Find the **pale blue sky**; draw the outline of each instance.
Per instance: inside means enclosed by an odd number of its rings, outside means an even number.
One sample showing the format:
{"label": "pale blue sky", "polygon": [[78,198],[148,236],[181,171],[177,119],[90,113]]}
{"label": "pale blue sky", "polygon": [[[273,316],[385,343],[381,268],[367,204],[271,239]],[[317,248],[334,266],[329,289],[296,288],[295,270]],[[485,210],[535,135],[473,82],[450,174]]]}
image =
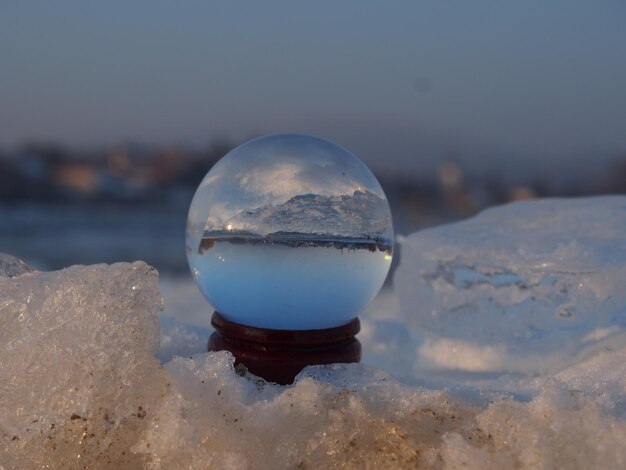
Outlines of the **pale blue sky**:
{"label": "pale blue sky", "polygon": [[539,161],[591,154],[600,158],[626,152],[626,3],[622,1],[509,1],[312,2],[34,1],[3,0],[0,4],[0,147],[10,147],[32,138],[82,146],[110,144],[127,138],[146,142],[203,145],[216,135],[239,139],[255,134],[292,131],[316,134],[344,145],[375,167],[397,164],[399,168],[420,168],[451,154],[485,164],[505,165],[511,156]]}

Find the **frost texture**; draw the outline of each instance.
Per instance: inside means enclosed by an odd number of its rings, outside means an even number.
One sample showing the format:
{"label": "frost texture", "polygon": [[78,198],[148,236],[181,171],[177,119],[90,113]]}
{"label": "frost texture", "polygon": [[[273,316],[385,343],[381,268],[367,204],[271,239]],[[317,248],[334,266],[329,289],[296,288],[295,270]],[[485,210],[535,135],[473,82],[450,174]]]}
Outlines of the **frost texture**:
{"label": "frost texture", "polygon": [[133,451],[149,456],[145,464],[152,469],[185,468],[193,469],[212,468],[478,468],[602,468],[608,465],[618,468],[626,463],[623,441],[626,436],[626,424],[612,416],[585,391],[571,389],[569,384],[553,378],[536,385],[533,398],[522,402],[507,395],[484,392],[482,398],[470,401],[441,391],[403,385],[382,372],[362,365],[339,365],[311,367],[302,372],[293,386],[281,387],[250,377],[241,377],[232,369],[233,358],[226,352],[174,359],[165,366],[172,382],[170,393],[164,398]]}
{"label": "frost texture", "polygon": [[497,372],[552,373],[608,347],[616,347],[625,344],[626,308],[626,197],[604,197],[598,198],[520,202],[488,210],[470,220],[419,232],[407,238],[401,248],[402,257],[394,281],[401,309],[414,332],[423,340],[418,353],[418,369],[453,369],[484,373]]}
{"label": "frost texture", "polygon": [[157,275],[153,268],[140,262],[131,264],[76,266],[57,272],[34,272],[11,278],[0,278],[0,435],[0,468],[42,468],[45,464],[57,468],[80,468],[84,465],[102,468],[131,468],[140,466],[140,458],[129,451],[146,416],[151,413],[166,385],[166,378],[154,356],[158,344],[159,332],[156,310],[161,301],[156,287]]}

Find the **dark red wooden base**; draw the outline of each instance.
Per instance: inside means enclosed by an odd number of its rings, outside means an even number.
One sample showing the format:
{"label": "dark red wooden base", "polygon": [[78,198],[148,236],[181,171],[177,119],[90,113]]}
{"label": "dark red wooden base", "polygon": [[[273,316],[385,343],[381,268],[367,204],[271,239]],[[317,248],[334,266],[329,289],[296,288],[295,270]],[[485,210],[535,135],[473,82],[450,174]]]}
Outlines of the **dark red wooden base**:
{"label": "dark red wooden base", "polygon": [[298,373],[307,365],[360,362],[361,356],[361,346],[355,336],[360,330],[359,318],[355,318],[345,325],[333,328],[317,330],[277,330],[252,327],[231,322],[215,312],[212,318],[212,324],[216,330],[209,339],[208,351],[228,350],[236,357],[235,365],[242,364],[253,374],[272,382],[283,384],[291,384]]}

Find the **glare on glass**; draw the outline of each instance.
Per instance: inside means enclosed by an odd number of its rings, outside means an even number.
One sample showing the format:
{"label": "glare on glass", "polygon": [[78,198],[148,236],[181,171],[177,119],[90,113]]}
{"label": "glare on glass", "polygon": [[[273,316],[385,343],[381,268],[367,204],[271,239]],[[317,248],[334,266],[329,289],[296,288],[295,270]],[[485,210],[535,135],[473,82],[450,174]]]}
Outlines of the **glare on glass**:
{"label": "glare on glass", "polygon": [[392,259],[393,233],[391,214],[385,194],[373,174],[356,156],[332,142],[303,134],[277,134],[258,138],[245,143],[231,151],[212,168],[201,183],[192,201],[187,222],[186,249],[191,272],[200,289],[214,308],[230,321],[256,327],[299,330],[328,328],[343,325],[358,315],[377,293],[385,280]]}

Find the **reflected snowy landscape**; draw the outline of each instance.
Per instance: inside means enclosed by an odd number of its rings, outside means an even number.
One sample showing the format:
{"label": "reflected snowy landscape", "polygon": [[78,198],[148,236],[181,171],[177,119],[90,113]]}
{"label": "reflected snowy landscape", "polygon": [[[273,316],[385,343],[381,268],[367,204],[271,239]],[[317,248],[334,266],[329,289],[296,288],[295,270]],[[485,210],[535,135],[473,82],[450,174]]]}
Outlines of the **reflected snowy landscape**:
{"label": "reflected snowy landscape", "polygon": [[187,223],[186,251],[192,276],[208,300],[227,319],[240,324],[271,329],[298,330],[333,328],[349,323],[368,304],[381,288],[391,266],[394,236],[390,208],[383,190],[374,175],[355,155],[330,141],[304,134],[275,134],[257,138],[240,145],[223,157],[205,176],[192,200]]}
{"label": "reflected snowy landscape", "polygon": [[384,289],[362,315],[363,364],[318,366],[305,369],[292,386],[278,386],[236,371],[229,353],[205,353],[211,309],[191,280],[167,275],[158,280],[156,271],[143,263],[71,267],[57,272],[32,272],[8,256],[0,261],[0,358],[2,362],[0,385],[2,465],[8,468],[40,467],[159,468],[415,468],[604,468],[625,466],[626,410],[626,295],[622,286],[626,275],[626,197],[521,202],[489,210],[468,221],[421,231],[400,240],[401,261],[390,288]]}

